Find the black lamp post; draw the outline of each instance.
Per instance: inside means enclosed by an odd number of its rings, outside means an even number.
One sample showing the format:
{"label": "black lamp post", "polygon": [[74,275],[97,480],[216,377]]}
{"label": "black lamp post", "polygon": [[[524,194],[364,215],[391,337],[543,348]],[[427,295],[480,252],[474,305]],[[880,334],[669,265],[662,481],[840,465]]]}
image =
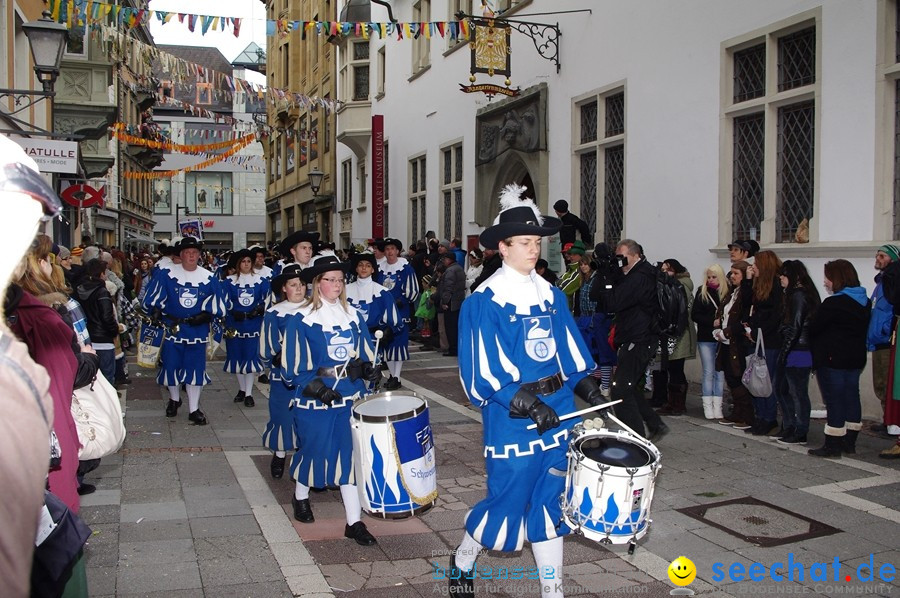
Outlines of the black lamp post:
{"label": "black lamp post", "polygon": [[42,84],[44,92],[49,95],[54,95],[53,87],[60,71],[60,65],[66,45],[67,30],[66,26],[53,20],[50,11],[44,10],[41,18],[23,25],[24,32],[29,41],[34,63],[34,70]]}
{"label": "black lamp post", "polygon": [[313,193],[314,197],[318,197],[318,193],[320,189],[325,173],[321,172],[318,168],[313,168],[309,173],[310,186]]}

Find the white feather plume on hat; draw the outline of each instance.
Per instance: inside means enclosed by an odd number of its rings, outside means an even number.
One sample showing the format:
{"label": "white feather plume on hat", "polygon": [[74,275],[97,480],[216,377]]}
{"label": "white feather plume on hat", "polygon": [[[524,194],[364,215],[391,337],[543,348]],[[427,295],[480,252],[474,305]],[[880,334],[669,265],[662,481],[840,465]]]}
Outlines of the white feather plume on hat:
{"label": "white feather plume on hat", "polygon": [[[544,218],[540,213],[538,207],[533,199],[521,196],[528,188],[513,183],[504,187],[500,195],[500,213],[512,208],[521,207],[528,207],[532,209],[539,224],[543,226]],[[493,223],[494,225],[499,224],[500,220],[499,212]]]}

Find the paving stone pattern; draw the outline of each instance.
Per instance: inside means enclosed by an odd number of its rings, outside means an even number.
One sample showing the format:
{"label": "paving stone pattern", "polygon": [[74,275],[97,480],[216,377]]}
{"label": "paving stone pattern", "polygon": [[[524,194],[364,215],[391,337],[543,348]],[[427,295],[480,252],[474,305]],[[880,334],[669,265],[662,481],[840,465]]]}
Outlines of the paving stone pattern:
{"label": "paving stone pattern", "polygon": [[[364,548],[343,537],[344,509],[336,489],[310,495],[316,523],[304,526],[291,518],[292,479],[271,480],[268,453],[259,443],[268,416],[265,386],[254,390],[257,407],[249,409],[231,401],[237,389],[234,377],[221,372],[221,361],[208,365],[213,384],[203,390],[202,407],[211,423],[204,427],[189,426],[186,407],[173,419],[164,418],[164,398],[153,378],[155,372],[132,367],[133,385],[127,390],[126,445],[87,477],[99,490],[83,499],[81,514],[94,531],[85,550],[91,596],[239,597],[318,596],[411,597],[445,595],[447,582],[434,580],[436,568],[448,566],[450,550],[460,542],[466,510],[485,495],[480,416],[465,400],[453,359],[415,350],[402,375],[406,386],[429,398],[438,469],[439,502],[422,516],[393,522],[363,516],[379,544]],[[679,554],[693,559],[699,574],[691,589],[705,596],[737,596],[772,591],[831,596],[837,591],[809,578],[781,582],[713,581],[714,563],[770,566],[776,562],[832,563],[837,556],[846,572],[868,562],[900,564],[900,484],[899,463],[879,460],[876,453],[890,442],[863,432],[854,459],[824,460],[806,456],[806,447],[787,448],[703,420],[698,397],[689,397],[688,417],[666,418],[673,432],[659,443],[663,467],[657,480],[650,531],[632,556],[621,546],[604,546],[576,535],[565,539],[564,584],[567,596],[608,596],[615,592],[666,597],[672,588],[665,569]],[[750,496],[838,528],[836,533],[766,549],[676,510]],[[538,581],[478,579],[478,596],[539,596]],[[478,567],[497,569],[535,566],[529,547],[514,554],[487,552],[478,559]],[[809,446],[822,443],[822,422],[814,422]],[[897,591],[897,580],[884,584],[881,594]],[[865,586],[870,593],[879,590],[874,582]],[[844,583],[839,594],[859,584]]]}

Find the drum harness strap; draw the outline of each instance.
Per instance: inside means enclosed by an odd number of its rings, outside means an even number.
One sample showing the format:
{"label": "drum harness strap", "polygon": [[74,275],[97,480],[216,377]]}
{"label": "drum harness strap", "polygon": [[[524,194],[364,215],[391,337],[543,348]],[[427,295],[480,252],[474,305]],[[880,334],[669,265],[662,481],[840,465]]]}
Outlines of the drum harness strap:
{"label": "drum harness strap", "polygon": [[326,377],[337,378],[338,376],[335,368],[331,367],[321,367],[317,369],[316,375],[322,377]]}
{"label": "drum harness strap", "polygon": [[560,373],[555,374],[541,379],[535,382],[521,384],[521,388],[525,389],[537,395],[549,395],[561,389],[563,385],[562,377]]}

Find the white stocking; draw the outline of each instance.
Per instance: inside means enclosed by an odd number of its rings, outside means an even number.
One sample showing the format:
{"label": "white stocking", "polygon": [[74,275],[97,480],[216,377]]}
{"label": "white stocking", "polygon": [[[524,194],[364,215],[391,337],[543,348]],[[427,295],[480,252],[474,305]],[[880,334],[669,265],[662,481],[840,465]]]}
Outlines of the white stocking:
{"label": "white stocking", "polygon": [[172,401],[179,402],[181,401],[180,397],[179,388],[178,386],[167,386],[170,394],[170,398]]}
{"label": "white stocking", "polygon": [[561,587],[562,582],[563,548],[563,537],[558,537],[554,539],[533,543],[532,548],[540,578],[541,590],[542,597],[557,596],[564,596]]}
{"label": "white stocking", "polygon": [[247,396],[251,396],[253,388],[254,380],[254,376],[253,372],[248,374],[242,374],[243,378],[243,383],[242,388]]}
{"label": "white stocking", "polygon": [[286,457],[286,452],[284,451],[275,451],[275,456],[278,458],[282,458],[282,459]]}
{"label": "white stocking", "polygon": [[396,378],[399,378],[402,369],[403,361],[387,361],[388,369],[391,375]]}
{"label": "white stocking", "polygon": [[296,482],[295,491],[295,498],[298,500],[303,500],[308,499],[309,495],[310,488],[308,486],[304,485],[299,482]]}
{"label": "white stocking", "polygon": [[189,411],[192,413],[199,409],[199,403],[202,386],[192,385],[186,385],[187,392],[189,405]]}
{"label": "white stocking", "polygon": [[361,506],[356,485],[342,484],[340,487],[341,494],[344,505],[347,524],[351,526],[360,521],[361,515]]}
{"label": "white stocking", "polygon": [[466,532],[462,541],[458,548],[456,549],[455,562],[458,568],[462,571],[468,572],[472,571],[477,557],[484,547],[479,543],[467,532]]}
{"label": "white stocking", "polygon": [[243,374],[239,373],[235,374],[238,384],[239,388],[239,391],[247,393],[246,392],[244,387],[245,385]]}

